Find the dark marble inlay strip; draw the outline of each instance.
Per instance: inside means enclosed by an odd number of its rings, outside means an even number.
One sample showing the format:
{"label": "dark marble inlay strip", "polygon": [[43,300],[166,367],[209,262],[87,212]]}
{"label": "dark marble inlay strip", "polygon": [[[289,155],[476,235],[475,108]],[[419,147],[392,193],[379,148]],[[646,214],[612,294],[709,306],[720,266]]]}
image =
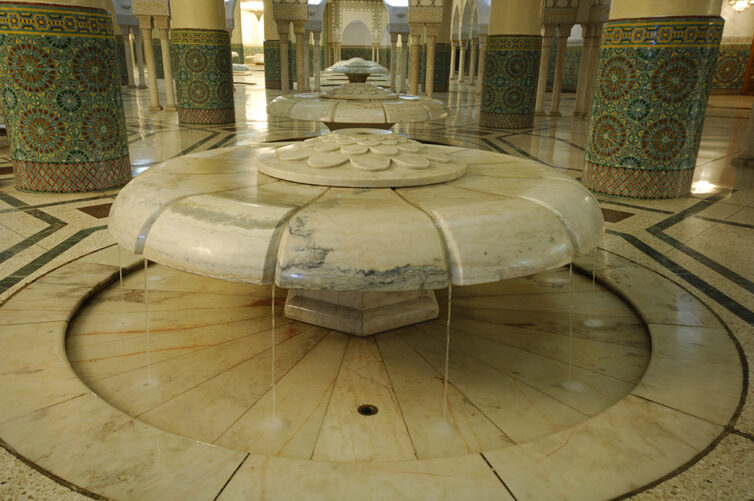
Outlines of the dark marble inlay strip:
{"label": "dark marble inlay strip", "polygon": [[108,203],[104,204],[101,204],[83,207],[78,208],[78,210],[87,214],[93,217],[100,219],[108,217],[112,203]]}
{"label": "dark marble inlay strip", "polygon": [[83,229],[77,232],[17,270],[0,281],[0,295],[54,259],[59,256],[84,239],[93,233],[107,228],[107,225]]}
{"label": "dark marble inlay strip", "polygon": [[[42,208],[76,203],[81,202],[110,198],[114,198],[116,194],[110,194],[106,195],[102,195],[91,197],[46,203],[32,206],[24,204],[12,209],[4,209],[0,210],[0,214],[11,212],[26,211]],[[18,200],[0,191],[0,200],[11,204],[5,197],[13,198],[13,200]]]}
{"label": "dark marble inlay strip", "polygon": [[601,208],[604,220],[611,223],[616,223],[628,218],[634,215],[634,213],[625,212],[606,208]]}
{"label": "dark marble inlay strip", "polygon": [[690,284],[711,299],[744,321],[754,326],[754,313],[744,306],[680,265],[657,251],[633,235],[607,229],[606,233],[618,236],[622,238],[652,259]]}

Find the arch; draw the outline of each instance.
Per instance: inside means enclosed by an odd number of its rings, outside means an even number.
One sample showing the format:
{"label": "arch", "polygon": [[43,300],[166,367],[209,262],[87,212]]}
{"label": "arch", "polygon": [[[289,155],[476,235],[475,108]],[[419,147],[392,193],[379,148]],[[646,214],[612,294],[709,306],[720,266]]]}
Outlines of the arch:
{"label": "arch", "polygon": [[372,40],[371,33],[367,25],[363,22],[359,20],[353,20],[344,27],[342,34],[342,44],[346,46],[371,46]]}
{"label": "arch", "polygon": [[470,1],[464,2],[459,33],[461,38],[465,39],[470,37],[471,29],[471,14],[472,6]]}
{"label": "arch", "polygon": [[451,21],[451,39],[456,40],[459,38],[460,30],[459,31],[460,21],[461,21],[460,16],[457,5],[454,5]]}

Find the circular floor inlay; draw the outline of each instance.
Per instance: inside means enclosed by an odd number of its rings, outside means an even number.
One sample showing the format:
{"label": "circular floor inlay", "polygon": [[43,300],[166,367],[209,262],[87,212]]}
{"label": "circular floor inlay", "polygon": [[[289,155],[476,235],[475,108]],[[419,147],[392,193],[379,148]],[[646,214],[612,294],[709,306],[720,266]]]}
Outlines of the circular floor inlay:
{"label": "circular floor inlay", "polygon": [[[271,288],[209,279],[154,265],[148,269],[150,334],[145,333],[144,277],[142,268],[127,275],[122,289],[116,282],[88,300],[70,323],[66,341],[69,360],[81,379],[99,396],[136,419],[180,435],[232,449],[288,458],[346,461],[422,459],[450,457],[499,449],[547,436],[585,421],[625,397],[641,379],[649,360],[650,346],[645,324],[620,299],[589,279],[574,273],[574,293],[570,294],[567,268],[531,277],[453,290],[447,420],[443,418],[443,376],[447,293],[436,291],[441,310],[439,319],[362,339],[286,319],[281,315],[286,291],[277,291],[275,342],[276,388],[271,392]],[[366,402],[380,410],[367,420],[355,410]],[[574,302],[572,321],[569,317],[571,295]]]}

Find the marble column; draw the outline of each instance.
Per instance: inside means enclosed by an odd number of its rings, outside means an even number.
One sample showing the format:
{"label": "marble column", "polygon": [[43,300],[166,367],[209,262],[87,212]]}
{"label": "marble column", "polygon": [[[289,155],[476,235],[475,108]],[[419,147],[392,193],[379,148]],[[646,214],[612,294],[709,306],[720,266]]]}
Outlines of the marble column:
{"label": "marble column", "polygon": [[130,27],[127,25],[121,25],[121,32],[123,36],[123,42],[125,50],[125,62],[128,75],[128,81],[127,86],[131,89],[136,87],[135,83],[133,65],[133,54],[130,36]]}
{"label": "marble column", "polygon": [[[281,61],[280,38],[276,22],[272,15],[264,15],[264,39],[263,43],[264,65],[265,88],[270,89],[281,89]],[[273,4],[272,0],[264,0],[264,10],[270,14],[273,8]]]}
{"label": "marble column", "polygon": [[304,72],[303,86],[301,90],[308,92],[310,89],[310,49],[309,45],[310,39],[310,31],[304,31],[304,35],[303,54],[303,74]]}
{"label": "marble column", "polygon": [[458,64],[458,74],[457,81],[459,84],[463,82],[464,74],[464,67],[466,44],[467,39],[460,39],[459,63]]}
{"label": "marble column", "polygon": [[174,80],[173,75],[169,41],[169,16],[155,16],[155,26],[158,30],[159,34],[163,65],[165,89],[166,89],[166,103],[164,109],[167,111],[177,111],[174,88]]}
{"label": "marble column", "polygon": [[[0,12],[0,86],[6,126],[10,142],[10,157],[15,177],[16,188],[24,191],[65,193],[107,190],[121,186],[132,178],[121,91],[120,66],[115,63],[122,48],[116,40],[107,1],[89,3],[90,7],[43,3],[4,3]],[[8,19],[35,20],[17,25],[9,23]],[[60,19],[76,19],[76,23],[61,23]]]}
{"label": "marble column", "polygon": [[321,62],[321,53],[320,45],[321,31],[315,31],[311,33],[313,33],[315,54],[314,55],[314,78],[315,86],[314,91],[319,92],[320,90],[320,84]]}
{"label": "marble column", "polygon": [[458,40],[451,40],[450,65],[449,76],[449,80],[453,81],[455,74],[456,52],[458,45]]}
{"label": "marble column", "polygon": [[477,74],[478,72],[476,87],[476,94],[480,95],[482,91],[483,74],[485,62],[485,54],[487,34],[479,33],[479,53],[478,66]]}
{"label": "marble column", "polygon": [[480,124],[485,127],[498,128],[528,128],[533,126],[533,122],[542,38],[540,34],[540,23],[543,0],[509,0],[505,2],[493,2],[491,6],[487,40],[485,51],[480,117]]}
{"label": "marble column", "polygon": [[170,0],[172,14],[170,36],[172,61],[175,66],[175,82],[179,123],[191,124],[223,124],[235,122],[231,55],[230,46],[230,35],[225,26],[225,14],[223,2],[218,0]]}
{"label": "marble column", "polygon": [[434,67],[434,75],[433,92],[446,92],[449,90],[450,72],[451,47],[449,42],[439,43],[441,42],[435,42]]}
{"label": "marble column", "polygon": [[583,117],[587,118],[590,115],[593,98],[597,66],[599,58],[599,47],[602,29],[601,23],[594,23],[592,30],[592,35],[590,36],[591,48],[588,60],[588,71],[586,75],[587,79],[584,91],[583,112]]}
{"label": "marble column", "polygon": [[581,28],[583,39],[580,61],[579,62],[579,70],[576,93],[576,97],[573,116],[577,118],[583,114],[584,110],[584,100],[586,92],[585,91],[587,83],[587,79],[586,75],[588,71],[588,62],[591,50],[589,34],[591,31],[591,24],[582,24]]}
{"label": "marble column", "polygon": [[397,67],[396,60],[398,32],[391,32],[390,35],[391,42],[390,53],[390,85],[391,91],[396,92],[396,69]]}
{"label": "marble column", "polygon": [[418,95],[419,84],[420,50],[421,37],[423,29],[423,24],[415,23],[410,23],[410,37],[411,41],[410,50],[410,56],[411,60],[410,65],[410,80],[409,78],[410,93],[414,95]]}
{"label": "marble column", "polygon": [[134,44],[135,48],[139,82],[137,87],[140,89],[147,89],[144,65],[144,56],[143,58],[144,49],[142,39],[142,33],[140,28],[134,28]]}
{"label": "marble column", "polygon": [[560,109],[560,101],[565,65],[565,61],[567,41],[571,31],[572,25],[559,24],[557,30],[557,45],[556,64],[553,85],[551,109],[549,113],[550,116],[558,117],[561,116]]}
{"label": "marble column", "polygon": [[426,59],[425,86],[425,93],[427,97],[432,97],[434,91],[435,69],[435,54],[436,44],[437,26],[434,24],[426,24],[426,48],[427,46]]}
{"label": "marble column", "polygon": [[293,22],[296,41],[296,46],[295,50],[296,60],[296,73],[297,91],[300,92],[306,89],[304,70],[304,47],[306,42],[304,34],[305,28],[305,21],[295,21]]}
{"label": "marble column", "polygon": [[290,92],[290,77],[289,70],[290,66],[289,59],[289,39],[288,35],[289,27],[289,21],[278,21],[279,43],[279,54],[281,83],[281,94],[286,94]]}
{"label": "marble column", "polygon": [[731,162],[734,166],[747,167],[754,167],[754,105],[750,111],[750,112],[744,139],[743,150],[734,157]]}
{"label": "marble column", "polygon": [[146,15],[137,17],[143,38],[144,54],[144,58],[146,63],[149,85],[150,102],[149,111],[161,111],[162,107],[160,103],[159,98],[157,79],[157,75],[152,38],[152,25],[151,16]]}
{"label": "marble column", "polygon": [[402,33],[401,36],[402,51],[401,52],[401,69],[400,88],[400,92],[407,94],[407,79],[408,63],[409,53],[408,44],[409,38],[407,33]]}
{"label": "marble column", "polygon": [[470,85],[474,85],[474,81],[476,69],[477,57],[477,48],[478,38],[471,38],[470,41],[469,73],[468,82]]}
{"label": "marble column", "polygon": [[710,86],[723,29],[723,20],[720,16],[720,3],[698,0],[674,0],[640,3],[623,0],[613,0],[609,20],[604,23],[596,83],[586,147],[583,183],[592,190],[608,194],[640,198],[671,198],[689,195],[697,158]]}
{"label": "marble column", "polygon": [[555,35],[556,25],[548,24],[544,26],[544,36],[542,46],[538,78],[537,91],[535,106],[535,115],[544,115],[544,104],[547,87],[547,80],[550,56],[551,52],[552,40]]}

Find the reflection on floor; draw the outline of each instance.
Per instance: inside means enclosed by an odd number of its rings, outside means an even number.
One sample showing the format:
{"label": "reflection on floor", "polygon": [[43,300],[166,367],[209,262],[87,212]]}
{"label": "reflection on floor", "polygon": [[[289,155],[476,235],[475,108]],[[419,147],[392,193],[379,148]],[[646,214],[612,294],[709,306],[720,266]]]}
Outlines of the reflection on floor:
{"label": "reflection on floor", "polygon": [[[601,247],[650,268],[687,289],[717,314],[732,332],[748,360],[754,352],[754,170],[730,167],[730,159],[740,149],[752,98],[736,96],[712,96],[708,109],[692,197],[663,201],[643,201],[599,195],[608,229]],[[112,243],[106,230],[108,204],[112,202],[115,192],[63,195],[23,193],[14,190],[6,139],[0,136],[0,300],[7,299],[46,272]],[[147,91],[124,90],[132,162],[136,174],[152,165],[181,154],[229,146],[242,141],[266,141],[316,135],[323,131],[323,125],[266,118],[265,104],[277,94],[264,91],[261,71],[238,77],[236,88],[236,125],[219,127],[178,126],[175,113],[149,113]],[[488,149],[533,159],[579,178],[581,172],[587,123],[568,116],[574,100],[564,95],[562,118],[538,118],[532,130],[485,130],[478,126],[478,98],[468,86],[453,84],[449,93],[436,96],[448,101],[451,111],[448,121],[395,127],[398,131],[417,139]],[[746,499],[754,497],[754,409],[747,399],[737,419],[721,438],[694,461],[635,498],[654,499],[672,495],[676,499]],[[112,352],[98,353],[94,335],[86,341],[93,344],[73,347],[73,335],[69,341],[72,358],[75,369],[94,386],[112,381],[112,402],[138,418],[163,428],[171,412],[180,412],[179,398],[143,401],[131,397],[122,362],[112,363]],[[0,451],[0,498],[78,498],[78,494],[32,470],[5,451]],[[345,350],[354,348],[314,330],[301,342]],[[82,321],[72,323],[73,332],[101,332],[127,328],[116,322],[90,325]],[[436,372],[437,354],[414,347],[407,353],[422,358],[427,377]],[[394,334],[375,344],[379,350],[390,350],[390,343],[417,343],[417,336]],[[102,310],[101,318],[107,318],[108,294],[120,294],[113,288],[99,296],[88,308]],[[460,337],[468,324],[495,323],[495,319],[459,318],[456,327]],[[191,429],[201,440],[222,439],[216,429]],[[595,414],[601,409],[587,404],[567,411],[576,414]],[[563,353],[537,353],[537,357],[557,360]],[[613,380],[634,383],[629,371]],[[628,368],[605,361],[611,370],[620,372]],[[478,344],[491,342],[482,335],[476,335]],[[506,432],[507,438],[517,442],[516,432]],[[168,342],[161,353],[173,356]],[[515,343],[535,342],[524,335]],[[502,292],[511,302],[524,300]],[[98,359],[96,363],[76,363],[76,360]],[[196,298],[212,306],[211,297]],[[166,304],[178,298],[165,294]],[[187,429],[172,429],[177,433],[188,434]],[[486,291],[478,299],[497,294]],[[126,337],[120,350],[128,350]],[[179,426],[191,428],[190,421]],[[127,322],[127,315],[117,322]]]}

